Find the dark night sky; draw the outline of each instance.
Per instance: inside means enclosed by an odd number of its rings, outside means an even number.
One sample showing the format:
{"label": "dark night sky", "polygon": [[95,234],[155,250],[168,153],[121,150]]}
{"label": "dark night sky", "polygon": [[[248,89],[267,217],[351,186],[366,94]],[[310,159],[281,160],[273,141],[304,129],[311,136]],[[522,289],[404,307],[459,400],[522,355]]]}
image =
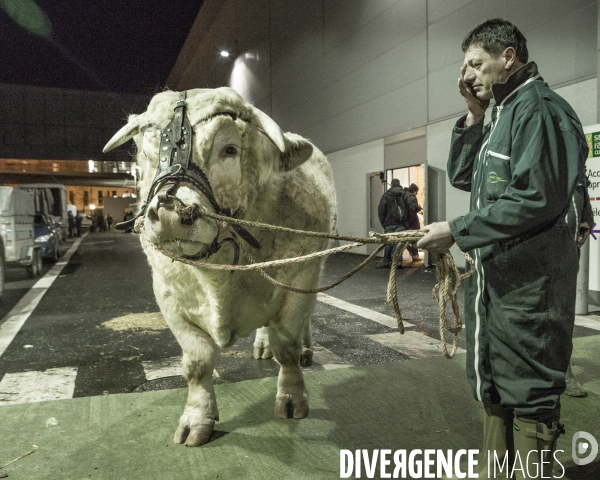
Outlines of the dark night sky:
{"label": "dark night sky", "polygon": [[[153,93],[163,87],[202,4],[200,0],[0,0],[0,83],[56,87],[131,93]],[[15,19],[36,27],[38,35],[19,25]]]}

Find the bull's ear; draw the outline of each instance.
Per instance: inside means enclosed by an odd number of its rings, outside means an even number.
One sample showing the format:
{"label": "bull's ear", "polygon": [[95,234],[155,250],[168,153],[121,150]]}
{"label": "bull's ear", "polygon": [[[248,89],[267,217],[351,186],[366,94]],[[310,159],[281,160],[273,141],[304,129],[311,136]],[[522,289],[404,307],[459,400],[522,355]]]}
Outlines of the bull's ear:
{"label": "bull's ear", "polygon": [[285,137],[286,150],[280,155],[280,168],[287,171],[295,169],[311,157],[314,147],[312,143],[300,136],[288,133]]}
{"label": "bull's ear", "polygon": [[284,136],[282,131],[275,121],[266,114],[260,110],[253,106],[251,107],[260,124],[260,126],[271,140],[274,142],[281,152],[285,152],[285,143]]}
{"label": "bull's ear", "polygon": [[108,142],[103,149],[103,153],[106,153],[123,144],[133,137],[139,132],[140,124],[141,117],[136,115],[131,115],[127,124],[118,131]]}

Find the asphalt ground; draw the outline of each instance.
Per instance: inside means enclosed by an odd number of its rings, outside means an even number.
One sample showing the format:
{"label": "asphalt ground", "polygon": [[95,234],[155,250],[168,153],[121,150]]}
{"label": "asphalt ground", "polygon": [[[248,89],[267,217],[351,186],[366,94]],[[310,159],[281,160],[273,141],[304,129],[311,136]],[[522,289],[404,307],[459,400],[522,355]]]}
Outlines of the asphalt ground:
{"label": "asphalt ground", "polygon": [[[179,375],[147,380],[141,362],[157,362],[182,355],[174,337],[164,324],[153,325],[149,328],[138,328],[136,323],[127,325],[127,315],[140,316],[157,314],[159,310],[152,293],[151,274],[137,236],[118,232],[88,234],[0,359],[0,375],[28,371],[41,371],[52,368],[78,367],[73,397],[181,387],[186,385]],[[369,339],[368,335],[393,333],[396,329],[373,322],[318,301],[312,320],[313,337],[316,342],[356,366],[409,359],[411,357]],[[414,269],[409,261],[405,268],[397,272],[400,300],[406,320],[421,325],[407,328],[440,337],[437,331],[437,305],[430,295],[423,296],[423,290],[430,293],[435,283],[433,271],[418,264]],[[327,292],[335,297],[393,317],[393,309],[384,303],[389,270],[379,268],[377,259],[344,283]],[[251,360],[253,336],[241,340],[220,355],[216,384],[277,375],[278,367],[273,360]],[[330,284],[364,259],[362,255],[338,254],[328,258],[324,265],[321,285]],[[36,281],[23,278],[25,272],[9,271],[7,296],[2,303],[5,313]],[[107,322],[125,318],[123,324],[109,329]],[[69,241],[60,253],[73,244]],[[252,272],[240,272],[236,274],[256,274]]]}
{"label": "asphalt ground", "polygon": [[[185,381],[177,372],[181,349],[160,315],[152,290],[151,272],[136,235],[113,231],[87,235],[0,358],[0,386],[3,375],[27,372],[43,372],[49,369],[71,369],[67,375],[76,376],[72,396],[79,397],[186,387]],[[381,268],[378,258],[340,285],[320,296],[311,320],[315,346],[328,362],[317,362],[306,371],[315,371],[340,366],[362,366],[408,360],[423,356],[440,355],[439,308],[431,293],[436,281],[434,269],[407,260],[397,274],[399,301],[407,326],[404,338],[400,337],[395,326],[393,308],[385,302],[389,270]],[[222,351],[216,367],[215,383],[229,383],[278,375],[278,366],[273,359],[255,361],[252,357],[253,335],[239,340],[230,348]],[[327,285],[338,279],[364,260],[365,256],[346,253],[329,256],[324,263],[320,285]],[[5,310],[35,282],[19,278],[24,272],[9,272],[7,297],[1,301]],[[382,324],[330,301],[338,300],[365,309],[367,316],[382,314],[392,321]],[[576,325],[575,337],[597,335],[597,330]],[[459,335],[458,348],[465,349],[464,335]],[[254,272],[239,272],[235,274],[257,275],[257,281],[265,281]],[[462,311],[462,290],[457,297]],[[64,247],[63,253],[73,244],[72,239]],[[0,403],[10,401],[9,397],[0,397]],[[446,333],[446,339],[449,345],[453,337]]]}

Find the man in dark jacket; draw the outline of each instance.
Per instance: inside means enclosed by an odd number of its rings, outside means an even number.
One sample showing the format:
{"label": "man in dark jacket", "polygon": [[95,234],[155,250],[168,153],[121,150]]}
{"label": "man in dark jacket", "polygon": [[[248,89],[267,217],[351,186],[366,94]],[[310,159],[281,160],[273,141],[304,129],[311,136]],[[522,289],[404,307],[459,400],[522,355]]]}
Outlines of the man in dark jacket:
{"label": "man in dark jacket", "polygon": [[[378,208],[378,216],[385,233],[398,232],[405,230],[403,219],[406,211],[406,207],[403,199],[404,195],[404,191],[398,179],[392,179],[391,186],[382,196]],[[384,259],[382,267],[387,268],[391,268],[392,257],[397,244],[386,244],[384,251]],[[402,261],[400,260],[397,265],[398,268],[402,268]]]}
{"label": "man in dark jacket", "polygon": [[[407,206],[406,218],[405,225],[407,230],[420,230],[420,222],[417,214],[422,211],[422,207],[418,203],[416,196],[419,190],[418,186],[412,182],[411,184],[405,191],[405,202]],[[421,259],[418,254],[418,248],[413,244],[408,247],[413,262],[417,262]]]}
{"label": "man in dark jacket", "polygon": [[[453,186],[471,193],[470,212],[449,221],[427,225],[428,232],[417,245],[434,253],[445,251],[455,242],[462,251],[469,252],[476,265],[475,273],[467,279],[465,289],[465,319],[467,343],[467,375],[476,399],[484,404],[484,450],[502,458],[514,440],[515,479],[530,478],[528,472],[536,471],[536,478],[551,476],[556,441],[563,429],[560,423],[560,395],[565,391],[565,375],[571,353],[578,264],[576,231],[569,231],[566,216],[587,157],[587,145],[578,117],[567,102],[552,91],[540,76],[535,63],[528,61],[526,40],[517,28],[505,20],[497,19],[484,22],[469,33],[461,45],[466,56],[457,86],[466,103],[468,114],[460,118],[454,128],[447,173]],[[484,115],[491,99],[495,100],[490,123],[484,126]],[[485,458],[480,477],[489,475]],[[518,460],[530,469],[519,470]]]}

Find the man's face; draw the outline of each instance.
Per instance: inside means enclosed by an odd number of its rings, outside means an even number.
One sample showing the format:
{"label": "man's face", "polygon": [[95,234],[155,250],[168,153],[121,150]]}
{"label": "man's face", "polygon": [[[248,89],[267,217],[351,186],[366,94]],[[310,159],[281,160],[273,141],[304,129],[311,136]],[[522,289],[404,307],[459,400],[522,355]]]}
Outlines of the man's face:
{"label": "man's face", "polygon": [[463,79],[473,94],[480,100],[489,100],[493,98],[492,89],[492,85],[499,82],[504,82],[508,76],[508,72],[505,68],[505,58],[502,54],[496,57],[493,56],[481,47],[473,45],[465,52],[464,72]]}

